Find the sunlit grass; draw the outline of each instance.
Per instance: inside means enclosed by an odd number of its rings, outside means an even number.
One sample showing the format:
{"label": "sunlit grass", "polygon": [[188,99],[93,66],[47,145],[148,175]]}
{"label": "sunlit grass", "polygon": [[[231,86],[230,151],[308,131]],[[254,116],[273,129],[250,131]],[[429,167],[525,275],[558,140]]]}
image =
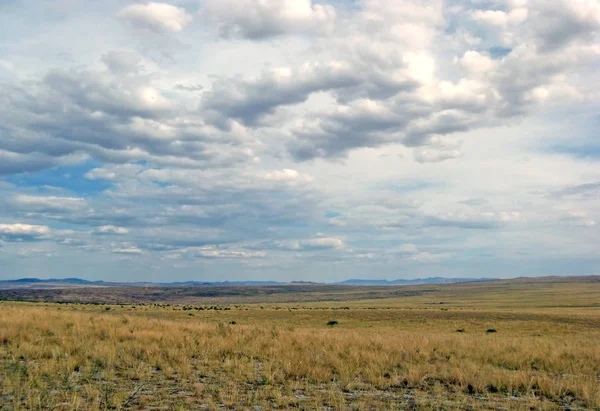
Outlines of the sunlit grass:
{"label": "sunlit grass", "polygon": [[[537,309],[531,299],[525,303],[510,296],[512,291],[493,290],[497,298],[484,301],[461,292],[441,289],[448,303],[439,305],[425,297],[332,303],[308,303],[233,305],[216,309],[200,306],[115,305],[109,306],[68,304],[0,303],[0,407],[6,409],[144,409],[155,407],[167,409],[272,408],[396,409],[410,407],[455,409],[474,408],[518,408],[551,409],[572,406],[594,409],[600,407],[600,321],[589,288],[590,305],[578,313],[569,308],[556,307],[556,299],[576,303],[570,292],[574,286],[553,287],[552,301],[534,289],[520,291],[536,295]],[[332,319],[339,324],[327,326]]]}

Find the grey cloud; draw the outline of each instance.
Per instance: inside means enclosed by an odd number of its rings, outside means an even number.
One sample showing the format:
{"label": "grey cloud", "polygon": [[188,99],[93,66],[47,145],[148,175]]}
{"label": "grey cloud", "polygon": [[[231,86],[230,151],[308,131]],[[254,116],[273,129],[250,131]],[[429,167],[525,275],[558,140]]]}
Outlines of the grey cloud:
{"label": "grey cloud", "polygon": [[[24,154],[7,151],[0,149],[0,176],[6,176],[26,172],[33,172],[42,170],[56,166],[62,163],[68,163],[68,159],[55,156],[46,155],[38,153]],[[0,146],[2,143],[0,140]]]}
{"label": "grey cloud", "polygon": [[19,194],[8,200],[8,203],[12,206],[17,208],[21,212],[27,212],[32,211],[46,213],[66,213],[84,209],[88,205],[84,198],[44,196],[35,196]]}
{"label": "grey cloud", "polygon": [[255,156],[242,130],[238,129],[224,131],[207,124],[197,115],[171,100],[153,85],[153,77],[120,68],[112,71],[52,70],[39,83],[24,83],[13,86],[1,85],[0,101],[8,108],[0,114],[3,125],[0,129],[0,174],[8,175],[21,172],[36,171],[59,165],[80,162],[90,158],[112,163],[124,163],[130,161],[146,161],[162,165],[176,165],[187,167],[229,166],[255,160]]}
{"label": "grey cloud", "polygon": [[0,239],[8,242],[17,241],[37,241],[42,239],[50,233],[50,230],[48,226],[34,225],[16,223],[14,224],[0,224]]}
{"label": "grey cloud", "polygon": [[195,85],[177,84],[174,88],[177,90],[191,92],[193,92],[201,91],[205,88],[203,86],[199,84]]}
{"label": "grey cloud", "polygon": [[273,113],[280,106],[296,104],[306,101],[310,94],[318,91],[336,89],[358,84],[359,80],[349,67],[333,63],[326,64],[307,64],[296,69],[285,68],[273,69],[263,72],[261,76],[253,80],[244,80],[237,78],[219,78],[213,84],[212,91],[204,93],[201,104],[201,109],[212,111],[217,118],[234,118],[250,125],[256,125],[265,115]]}
{"label": "grey cloud", "polygon": [[110,114],[118,118],[131,117],[156,118],[170,114],[178,108],[175,103],[162,96],[160,92],[149,84],[147,79],[143,77],[135,79],[107,75],[100,72],[78,71],[67,72],[56,70],[48,73],[44,79],[44,83],[48,88],[49,96],[52,100],[65,103],[70,103],[90,111],[92,116],[95,112]]}
{"label": "grey cloud", "polygon": [[554,196],[559,197],[578,196],[584,198],[593,199],[600,198],[600,181],[595,183],[590,183],[582,184],[564,188],[560,190],[557,190],[552,193]]}
{"label": "grey cloud", "polygon": [[566,213],[562,216],[560,220],[564,222],[569,224],[573,224],[577,226],[588,227],[590,228],[596,226],[596,221],[587,212],[579,210],[579,211],[572,210]]}
{"label": "grey cloud", "polygon": [[317,157],[336,157],[344,155],[351,149],[362,147],[376,147],[402,138],[403,134],[398,132],[409,122],[410,116],[421,110],[417,108],[407,106],[405,111],[395,112],[384,104],[368,101],[361,101],[330,114],[321,115],[315,114],[314,119],[307,121],[291,131],[295,137],[287,143],[287,149],[296,160],[307,160]]}
{"label": "grey cloud", "polygon": [[[157,250],[174,250],[190,247],[197,247],[251,240],[257,238],[273,238],[293,236],[318,212],[316,207],[321,198],[310,188],[311,178],[293,170],[258,171],[247,169],[199,170],[167,169],[156,169],[138,165],[108,166],[92,170],[85,176],[92,179],[107,179],[115,185],[103,193],[103,199],[90,202],[91,211],[81,210],[66,214],[47,214],[46,218],[84,227],[92,226],[95,237],[108,238],[118,234],[135,242],[140,249]],[[269,231],[271,227],[288,226],[285,233]]]}
{"label": "grey cloud", "polygon": [[143,60],[137,53],[129,51],[110,51],[101,56],[101,60],[111,72],[119,74],[130,74],[128,73],[136,74],[144,71]]}
{"label": "grey cloud", "polygon": [[485,206],[490,204],[488,200],[483,198],[472,198],[470,199],[464,200],[459,203],[463,204],[468,205],[472,207],[478,207]]}
{"label": "grey cloud", "polygon": [[534,35],[538,44],[544,52],[552,52],[564,47],[578,40],[593,41],[594,35],[600,32],[600,6],[595,2],[561,0],[550,3],[542,0],[534,1],[534,9],[530,14],[530,18]]}
{"label": "grey cloud", "polygon": [[464,229],[468,229],[485,230],[499,228],[501,225],[499,221],[487,219],[459,218],[448,216],[449,217],[431,216],[427,216],[424,221],[425,226],[440,227],[448,227]]}

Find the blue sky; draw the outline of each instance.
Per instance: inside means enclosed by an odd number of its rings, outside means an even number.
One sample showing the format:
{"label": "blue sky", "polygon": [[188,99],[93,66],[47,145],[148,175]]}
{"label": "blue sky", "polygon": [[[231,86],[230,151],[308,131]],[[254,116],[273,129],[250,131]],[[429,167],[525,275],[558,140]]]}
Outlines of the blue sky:
{"label": "blue sky", "polygon": [[349,278],[503,277],[600,273],[600,144],[598,133],[600,97],[600,3],[596,0],[367,0],[322,2],[307,0],[183,0],[167,2],[13,0],[0,6],[0,279],[27,277],[76,277],[117,281],[315,280],[337,281]]}

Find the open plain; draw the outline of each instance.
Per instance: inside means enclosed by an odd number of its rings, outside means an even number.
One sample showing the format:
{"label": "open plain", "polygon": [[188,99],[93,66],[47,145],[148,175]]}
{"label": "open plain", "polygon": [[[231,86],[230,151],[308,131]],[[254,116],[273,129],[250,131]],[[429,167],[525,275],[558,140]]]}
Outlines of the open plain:
{"label": "open plain", "polygon": [[54,290],[13,290],[0,292],[0,326],[0,409],[104,410],[109,409],[365,409],[600,409],[600,277],[560,278],[556,277],[456,284],[397,287],[353,287],[314,285],[249,287],[137,287]]}

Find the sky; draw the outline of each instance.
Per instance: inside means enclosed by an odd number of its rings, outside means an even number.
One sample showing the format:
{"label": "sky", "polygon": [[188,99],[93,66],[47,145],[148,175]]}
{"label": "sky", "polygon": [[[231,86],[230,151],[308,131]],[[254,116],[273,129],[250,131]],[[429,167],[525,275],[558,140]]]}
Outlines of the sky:
{"label": "sky", "polygon": [[154,281],[295,280],[333,282],[350,278],[491,277],[600,274],[600,0],[174,0],[170,2],[141,2],[117,0],[10,0],[0,2],[0,279],[73,277],[111,281]]}

